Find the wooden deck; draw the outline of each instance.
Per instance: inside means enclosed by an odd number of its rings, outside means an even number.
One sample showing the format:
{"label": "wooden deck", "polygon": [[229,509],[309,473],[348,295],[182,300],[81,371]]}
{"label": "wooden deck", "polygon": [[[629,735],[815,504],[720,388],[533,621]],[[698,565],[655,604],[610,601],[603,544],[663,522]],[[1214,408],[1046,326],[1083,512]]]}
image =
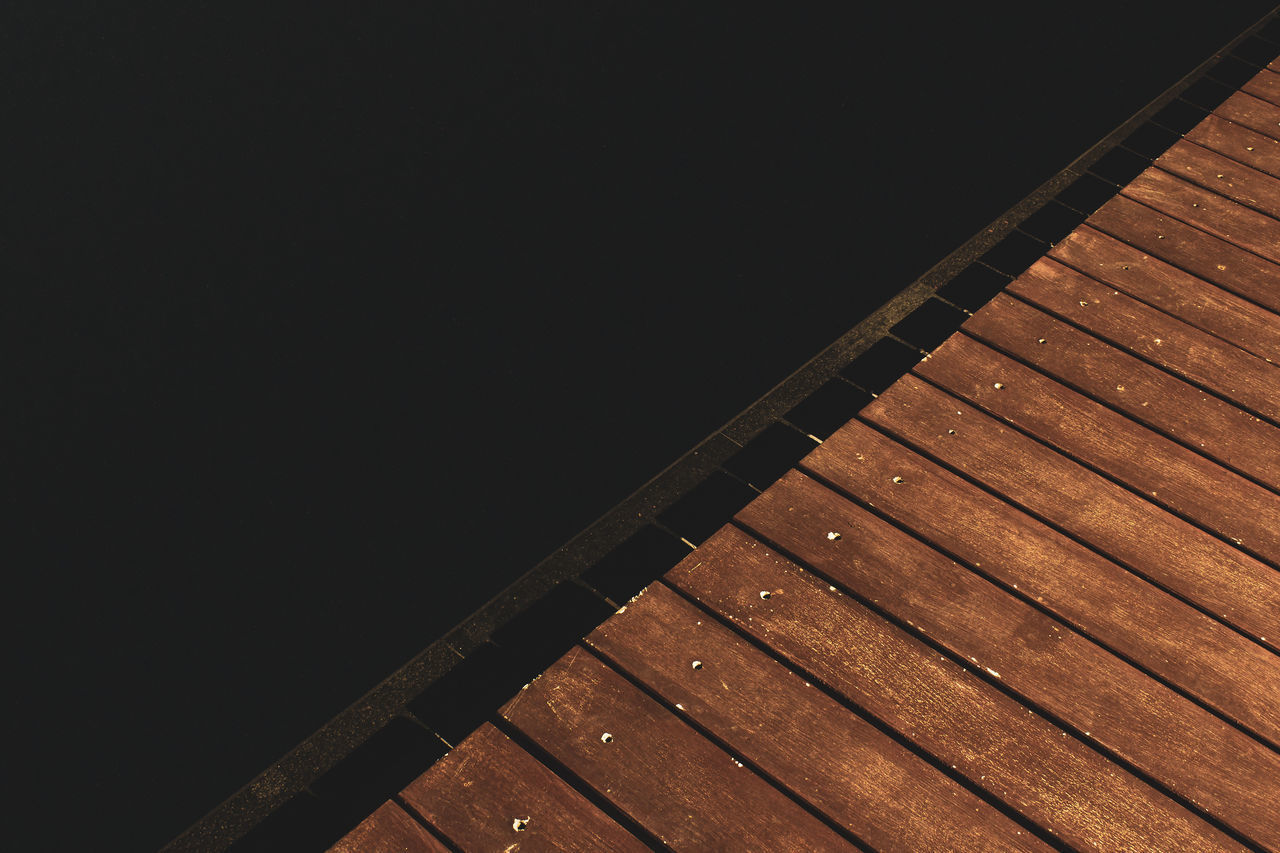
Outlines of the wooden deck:
{"label": "wooden deck", "polygon": [[681,562],[505,704],[499,713],[347,836],[335,850],[1042,850],[1280,850],[1280,366],[1280,72],[1280,60],[1243,87],[917,365]]}

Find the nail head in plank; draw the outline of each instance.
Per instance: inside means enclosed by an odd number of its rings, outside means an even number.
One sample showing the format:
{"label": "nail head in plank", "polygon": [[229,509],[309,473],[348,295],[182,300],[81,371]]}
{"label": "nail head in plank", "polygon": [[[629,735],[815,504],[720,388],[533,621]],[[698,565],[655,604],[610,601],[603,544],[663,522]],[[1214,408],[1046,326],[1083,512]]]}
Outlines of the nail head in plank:
{"label": "nail head in plank", "polygon": [[[851,421],[803,460],[800,469],[813,473],[1001,583],[1020,592],[1066,622],[1245,727],[1280,744],[1280,709],[1273,699],[1280,694],[1280,657],[1071,539],[857,421]],[[958,436],[965,435],[965,424],[956,426]]]}
{"label": "nail head in plank", "polygon": [[[1048,850],[1035,836],[856,714],[659,583],[653,585],[637,600],[599,627],[587,641],[737,752],[875,849],[883,851],[954,850]],[[692,654],[705,664],[700,671],[689,666]],[[780,588],[770,595],[786,595]]]}
{"label": "nail head in plank", "polygon": [[578,648],[567,654],[501,709],[502,715],[580,778],[667,845],[675,849],[804,850],[808,851],[853,850],[853,845],[645,694],[590,653]]}
{"label": "nail head in plank", "polygon": [[1122,294],[1055,261],[1045,258],[1008,286],[1007,291],[1084,328],[1099,337],[1140,356],[1276,423],[1280,421],[1280,368]]}
{"label": "nail head in plank", "polygon": [[[740,512],[736,519],[766,540],[920,632],[1094,740],[1259,843],[1280,849],[1280,824],[1266,816],[1274,803],[1280,802],[1280,755],[1046,614],[797,471],[791,471]],[[831,541],[826,532],[841,531],[841,538]]]}
{"label": "nail head in plank", "polygon": [[448,853],[448,848],[412,817],[393,802],[386,802],[367,817],[354,829],[329,849],[329,853],[402,853],[406,851],[419,851],[423,853]]}
{"label": "nail head in plank", "polygon": [[1280,359],[1280,316],[1164,262],[1088,226],[1081,226],[1053,248],[1050,257],[1193,326],[1223,339],[1259,357],[1275,361]]}
{"label": "nail head in plank", "polygon": [[485,723],[401,792],[402,799],[456,845],[467,850],[502,850],[518,844],[519,848],[576,851],[617,850],[638,853],[648,848],[490,723]]}
{"label": "nail head in plank", "polygon": [[[667,575],[668,579],[788,659],[802,665],[834,689],[1070,845],[1106,850],[1157,849],[1240,849],[1229,838],[1038,715],[845,596],[832,596],[824,583],[735,528],[726,527]],[[761,588],[786,590],[786,594],[765,601],[741,591]]]}

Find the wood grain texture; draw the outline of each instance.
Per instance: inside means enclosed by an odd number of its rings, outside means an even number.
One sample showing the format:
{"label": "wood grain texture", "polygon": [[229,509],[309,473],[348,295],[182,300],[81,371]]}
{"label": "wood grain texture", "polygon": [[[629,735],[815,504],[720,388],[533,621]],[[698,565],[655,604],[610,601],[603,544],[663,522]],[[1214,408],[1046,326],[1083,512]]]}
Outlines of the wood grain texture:
{"label": "wood grain texture", "polygon": [[[1003,498],[1063,530],[1149,579],[1213,612],[1225,622],[1256,637],[1280,638],[1280,573],[1036,441],[1005,426],[971,406],[909,374],[864,409],[863,417],[999,494]],[[1132,436],[1111,436],[1116,441],[1134,440]]]}
{"label": "wood grain texture", "polygon": [[1267,260],[1118,194],[1086,220],[1086,224],[1205,280],[1276,312],[1280,312],[1280,266]]}
{"label": "wood grain texture", "polygon": [[1043,257],[1005,290],[1063,318],[1112,343],[1276,423],[1280,421],[1280,368],[1146,305],[1050,259]]}
{"label": "wood grain texture", "polygon": [[[1280,565],[1280,495],[1259,486],[1168,439],[965,336],[955,335],[915,368],[915,372],[996,418],[1015,426],[1053,448],[1133,488],[1150,501],[1191,520],[1276,565]],[[1247,571],[1249,595],[1259,594],[1280,613],[1280,571],[1257,563],[1239,563],[1235,568]],[[1215,569],[1215,584],[1226,579]],[[1161,547],[1174,547],[1171,539]]]}
{"label": "wood grain texture", "polygon": [[1253,78],[1241,87],[1242,91],[1273,104],[1280,105],[1280,75],[1269,69],[1263,69]]}
{"label": "wood grain texture", "polygon": [[999,294],[967,321],[961,328],[986,343],[1032,365],[1052,377],[1227,466],[1244,473],[1276,490],[1280,490],[1280,429],[1198,389],[1137,358],[1016,299]]}
{"label": "wood grain texture", "polygon": [[1280,261],[1280,221],[1152,166],[1120,190],[1124,195],[1272,261]]}
{"label": "wood grain texture", "polygon": [[466,851],[580,851],[617,850],[635,853],[649,849],[546,767],[490,724],[485,723],[401,792],[400,797],[449,840]]}
{"label": "wood grain texture", "polygon": [[1280,709],[1274,699],[1280,692],[1280,657],[1078,543],[859,422],[850,421],[802,461],[801,469],[823,478],[944,550],[1040,605],[1069,624],[1245,727],[1280,745]]}
{"label": "wood grain texture", "polygon": [[[1072,846],[1096,850],[1206,850],[1241,849],[1225,835],[1003,693],[899,629],[734,528],[725,527],[668,574],[668,579],[786,658],[800,663],[828,685]],[[783,590],[766,601],[753,592],[758,589]]]}
{"label": "wood grain texture", "polygon": [[844,851],[856,848],[759,776],[646,695],[590,653],[577,646],[503,707],[503,716],[673,850],[814,851]]}
{"label": "wood grain texture", "polygon": [[1213,113],[1227,120],[1272,138],[1280,139],[1280,107],[1242,92],[1237,92],[1225,100]]}
{"label": "wood grain texture", "polygon": [[336,844],[329,849],[329,853],[449,853],[448,848],[431,834],[419,823],[395,803],[388,802],[383,804]]}
{"label": "wood grain texture", "polygon": [[1221,338],[1259,357],[1280,363],[1280,315],[1272,312],[1149,255],[1141,250],[1085,225],[1073,231],[1049,252],[1050,257],[1197,328]]}
{"label": "wood grain texture", "polygon": [[1185,135],[1185,139],[1225,155],[1257,170],[1280,178],[1280,141],[1264,135],[1211,113]]}
{"label": "wood grain texture", "polygon": [[[1181,139],[1154,161],[1155,165],[1173,175],[1274,218],[1280,215],[1280,180],[1212,150]],[[1201,202],[1193,202],[1193,208],[1198,210]]]}
{"label": "wood grain texture", "polygon": [[[662,584],[653,584],[588,637],[589,642],[735,751],[875,849],[883,851],[949,850],[966,851],[1049,849],[1019,825],[836,701],[690,604]],[[701,660],[701,669],[692,669],[691,659]]]}
{"label": "wood grain texture", "polygon": [[736,518],[765,540],[878,606],[962,658],[997,674],[1003,684],[1052,714],[1262,845],[1280,850],[1280,825],[1267,814],[1280,799],[1280,755],[1264,746],[1042,612],[802,474],[792,470],[739,513]]}

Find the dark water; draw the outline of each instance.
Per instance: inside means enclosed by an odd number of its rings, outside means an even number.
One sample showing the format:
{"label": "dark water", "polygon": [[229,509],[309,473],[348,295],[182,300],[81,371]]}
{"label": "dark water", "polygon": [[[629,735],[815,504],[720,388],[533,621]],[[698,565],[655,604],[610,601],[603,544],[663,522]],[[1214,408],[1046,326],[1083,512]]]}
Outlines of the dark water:
{"label": "dark water", "polygon": [[1236,4],[1209,17],[1157,3],[1073,5],[1049,16],[1039,8],[855,11],[850,4],[762,10],[728,4],[678,10],[647,4],[562,3],[530,12],[519,4],[142,4],[110,10],[93,3],[9,4],[3,36],[6,171],[4,357],[5,481],[10,499],[6,584],[12,772],[25,791],[16,827],[45,827],[24,849],[151,849],[164,842],[761,394],[1254,21],[1269,4]]}

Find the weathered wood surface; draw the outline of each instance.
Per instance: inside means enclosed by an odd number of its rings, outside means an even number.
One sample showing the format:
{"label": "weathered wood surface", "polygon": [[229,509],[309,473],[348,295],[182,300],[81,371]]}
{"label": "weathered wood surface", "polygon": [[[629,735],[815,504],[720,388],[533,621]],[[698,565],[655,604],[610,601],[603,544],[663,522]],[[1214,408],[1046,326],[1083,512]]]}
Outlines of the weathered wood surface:
{"label": "weathered wood surface", "polygon": [[1257,170],[1276,177],[1280,177],[1280,141],[1230,121],[1216,114],[1211,114],[1185,135],[1185,139],[1225,155]]}
{"label": "weathered wood surface", "polygon": [[[954,335],[914,371],[954,395],[1033,436],[1040,441],[1132,488],[1139,494],[1271,562],[1280,566],[1280,496],[1157,434],[965,336]],[[1262,595],[1266,607],[1280,614],[1280,571],[1247,561],[1229,564],[1211,562],[1205,569],[1214,584],[1228,582],[1230,564],[1243,572],[1241,593],[1247,596]],[[1120,523],[1118,516],[1107,523]]]}
{"label": "weathered wood surface", "polygon": [[770,850],[843,851],[857,848],[730,754],[706,738],[580,646],[562,658],[502,708],[501,715],[555,757],[571,771],[673,850]]}
{"label": "weathered wood surface", "polygon": [[1011,355],[1137,421],[1275,490],[1280,490],[1280,429],[1032,306],[1001,294],[973,315],[961,328],[984,342]]}
{"label": "weathered wood surface", "polygon": [[[1280,216],[1280,180],[1212,150],[1184,140],[1176,143],[1155,161],[1155,165],[1173,175],[1272,217]],[[1201,202],[1193,202],[1193,209],[1199,210]]]}
{"label": "weathered wood surface", "polygon": [[1214,112],[1218,116],[1274,139],[1280,139],[1280,107],[1242,92],[1237,92],[1226,99]]}
{"label": "weathered wood surface", "polygon": [[1280,363],[1280,315],[1224,290],[1090,227],[1082,225],[1054,246],[1049,256],[1136,299],[1267,360]]}
{"label": "weathered wood surface", "polygon": [[[1274,744],[1280,744],[1280,708],[1273,699],[1280,694],[1280,657],[1177,598],[1129,572],[1108,559],[855,420],[844,426],[802,461],[802,470],[815,474],[1009,588],[1040,605],[1069,624]],[[942,432],[948,440],[958,440],[967,428],[962,424],[954,437]]]}
{"label": "weathered wood surface", "polygon": [[416,820],[394,803],[387,801],[330,849],[330,853],[440,853],[449,853],[449,849],[429,832]]}
{"label": "weathered wood surface", "polygon": [[[1219,815],[1258,842],[1280,848],[1280,824],[1267,817],[1271,805],[1280,801],[1280,756],[1063,624],[799,472],[792,471],[740,512],[736,518],[763,540],[790,554],[841,587],[870,602],[963,659],[996,673],[1002,684],[1076,729],[1077,733],[1133,763],[1172,790]],[[828,539],[828,531],[841,531],[839,540]]]}
{"label": "weathered wood surface", "polygon": [[[763,545],[732,528],[724,528],[667,575],[673,583],[788,660],[801,664],[829,687],[867,711],[1067,843],[1097,850],[1169,849],[1190,850],[1243,849],[1219,831],[963,667],[946,658]],[[755,590],[781,590],[765,601]]]}
{"label": "weathered wood surface", "polygon": [[1272,422],[1280,424],[1280,366],[1259,358],[1127,296],[1050,259],[1044,257],[1008,286],[1007,291],[1079,326],[1096,335],[1182,377]]}
{"label": "weathered wood surface", "polygon": [[465,850],[576,851],[643,851],[649,849],[583,797],[567,783],[487,722],[401,792],[399,797],[445,838]]}
{"label": "weathered wood surface", "polygon": [[1280,281],[1280,266],[1243,249],[1160,213],[1151,208],[1123,196],[1117,196],[1099,208],[1085,223],[1201,279],[1210,282],[1275,312],[1280,312],[1280,290],[1274,282]]}
{"label": "weathered wood surface", "polygon": [[[590,636],[587,641],[729,747],[873,848],[884,851],[955,850],[1045,850],[1049,849],[1006,816],[883,733],[861,717],[660,584],[654,584]],[[693,659],[703,662],[699,670],[690,666]]]}
{"label": "weathered wood surface", "polygon": [[1273,104],[1280,105],[1280,75],[1269,69],[1263,69],[1253,78],[1241,87],[1242,91]]}
{"label": "weathered wood surface", "polygon": [[1121,190],[1123,194],[1184,222],[1270,260],[1280,262],[1280,221],[1152,166]]}
{"label": "weathered wood surface", "polygon": [[[1280,636],[1280,573],[1216,538],[1030,438],[1003,425],[973,407],[915,377],[906,376],[864,409],[863,417],[1004,498],[1163,587],[1212,611],[1214,616],[1256,638]],[[1141,441],[1130,434],[1112,437],[1117,443]],[[991,384],[1005,384],[995,377]]]}

